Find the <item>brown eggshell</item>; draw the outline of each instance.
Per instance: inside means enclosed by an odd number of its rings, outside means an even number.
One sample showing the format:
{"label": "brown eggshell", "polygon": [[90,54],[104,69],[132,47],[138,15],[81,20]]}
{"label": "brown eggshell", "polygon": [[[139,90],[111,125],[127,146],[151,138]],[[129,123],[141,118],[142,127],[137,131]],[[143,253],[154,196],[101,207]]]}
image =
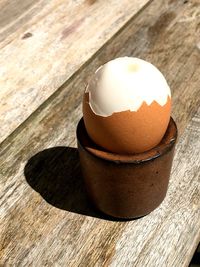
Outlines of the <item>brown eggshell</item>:
{"label": "brown eggshell", "polygon": [[148,106],[144,101],[140,108],[136,111],[125,111],[113,113],[111,116],[106,117],[100,116],[95,114],[90,107],[89,102],[89,94],[85,92],[83,100],[83,116],[86,129],[91,139],[98,145],[108,151],[115,153],[126,154],[130,154],[143,152],[148,150],[159,144],[165,133],[170,119],[171,101],[170,96],[164,106],[159,105],[155,100]]}

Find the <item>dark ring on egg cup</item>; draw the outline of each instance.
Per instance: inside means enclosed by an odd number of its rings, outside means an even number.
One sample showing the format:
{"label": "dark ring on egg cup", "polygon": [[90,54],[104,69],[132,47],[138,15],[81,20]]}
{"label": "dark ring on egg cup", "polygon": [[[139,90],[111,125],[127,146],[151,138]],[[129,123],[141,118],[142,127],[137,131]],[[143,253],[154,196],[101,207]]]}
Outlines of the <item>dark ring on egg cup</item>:
{"label": "dark ring on egg cup", "polygon": [[89,194],[90,198],[97,208],[104,213],[113,217],[125,219],[132,219],[146,215],[158,207],[165,197],[167,191],[172,163],[175,145],[177,138],[177,128],[173,119],[171,118],[166,132],[162,140],[157,146],[150,150],[145,152],[131,155],[121,155],[108,152],[97,146],[89,137],[86,131],[83,118],[79,122],[77,128],[78,149],[79,153],[82,172],[88,194]]}

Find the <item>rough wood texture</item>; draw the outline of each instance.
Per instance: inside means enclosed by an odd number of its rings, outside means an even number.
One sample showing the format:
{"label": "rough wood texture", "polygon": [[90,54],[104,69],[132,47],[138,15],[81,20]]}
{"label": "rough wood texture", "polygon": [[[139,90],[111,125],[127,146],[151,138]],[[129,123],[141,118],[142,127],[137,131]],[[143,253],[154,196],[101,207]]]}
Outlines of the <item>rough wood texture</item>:
{"label": "rough wood texture", "polygon": [[[200,26],[199,1],[178,1],[166,0],[161,2],[155,0],[104,46],[90,63],[86,64],[33,114],[11,135],[2,144],[0,148],[1,175],[0,184],[0,240],[0,263],[4,266],[126,266],[173,266],[180,267],[188,265],[200,238],[200,159],[199,155],[200,143],[200,70],[199,66],[200,58]],[[85,80],[98,66],[113,57],[121,55],[132,55],[144,58],[156,64],[163,72],[172,88],[173,104],[173,116],[177,122],[179,130],[179,139],[167,196],[161,206],[149,215],[138,220],[125,222],[112,220],[95,211],[87,199],[81,177],[76,147],[75,131],[77,122],[81,116],[81,99]]]}
{"label": "rough wood texture", "polygon": [[87,61],[139,10],[150,0],[124,0],[119,4],[119,0],[101,1],[91,1],[85,0],[71,1],[58,0],[50,1],[46,0],[36,1],[30,0],[26,1],[20,0],[0,2],[0,88],[0,123],[1,127],[0,136],[0,141],[2,141],[34,111],[84,64]]}

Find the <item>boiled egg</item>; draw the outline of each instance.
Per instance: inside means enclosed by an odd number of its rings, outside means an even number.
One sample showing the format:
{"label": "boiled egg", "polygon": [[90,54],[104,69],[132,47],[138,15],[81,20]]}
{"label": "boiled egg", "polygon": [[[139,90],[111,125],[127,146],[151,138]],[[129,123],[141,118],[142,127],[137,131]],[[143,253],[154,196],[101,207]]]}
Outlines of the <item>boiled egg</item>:
{"label": "boiled egg", "polygon": [[90,138],[99,146],[103,149],[112,153],[129,154],[141,153],[151,149],[160,143],[165,133],[169,123],[171,106],[171,94],[170,89],[162,73],[152,64],[142,59],[131,57],[121,57],[112,60],[100,67],[92,76],[85,90],[83,100],[83,116],[85,127]]}

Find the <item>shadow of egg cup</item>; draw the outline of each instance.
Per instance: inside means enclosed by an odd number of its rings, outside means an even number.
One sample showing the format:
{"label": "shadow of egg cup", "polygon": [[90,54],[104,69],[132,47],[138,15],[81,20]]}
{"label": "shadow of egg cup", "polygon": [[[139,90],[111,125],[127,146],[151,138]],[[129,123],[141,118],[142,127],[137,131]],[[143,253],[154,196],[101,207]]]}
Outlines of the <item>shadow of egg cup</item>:
{"label": "shadow of egg cup", "polygon": [[81,119],[77,127],[77,136],[81,167],[87,190],[89,197],[97,208],[104,213],[116,218],[131,219],[143,216],[149,213],[159,206],[165,197],[167,191],[172,163],[175,145],[177,138],[177,128],[174,120],[171,118],[166,132],[163,138],[159,144],[151,150],[141,153],[130,155],[123,155],[110,153],[103,150],[91,141],[86,131],[83,119]]}
{"label": "shadow of egg cup", "polygon": [[57,208],[80,214],[88,215],[96,217],[95,212],[92,207],[91,207],[86,194],[84,185],[81,174],[79,161],[78,152],[76,148],[66,147],[54,147],[42,151],[38,153],[28,160],[24,170],[25,177],[29,185],[43,197],[48,203]]}

